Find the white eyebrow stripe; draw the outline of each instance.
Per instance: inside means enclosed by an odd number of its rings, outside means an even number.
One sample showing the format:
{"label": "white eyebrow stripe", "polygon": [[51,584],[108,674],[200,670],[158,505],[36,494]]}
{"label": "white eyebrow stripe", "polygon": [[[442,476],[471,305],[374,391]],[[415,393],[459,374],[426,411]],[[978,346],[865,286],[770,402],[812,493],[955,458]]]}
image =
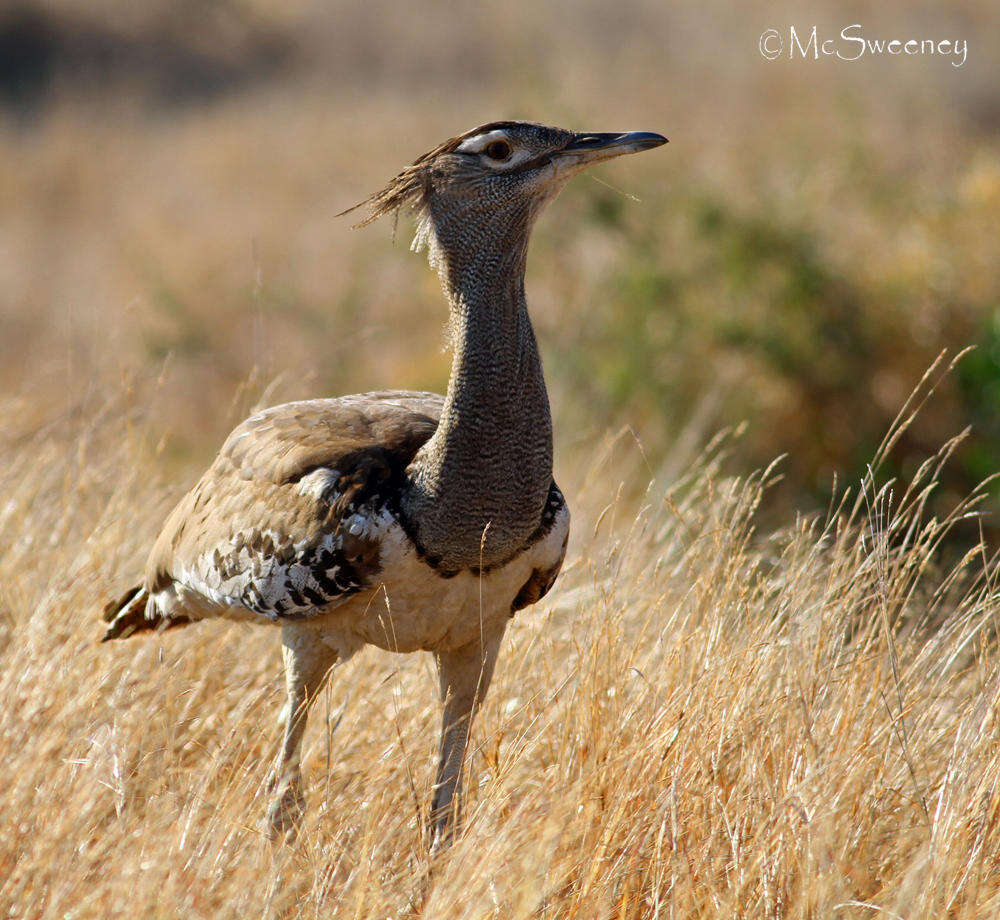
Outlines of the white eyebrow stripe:
{"label": "white eyebrow stripe", "polygon": [[497,129],[492,131],[474,136],[466,139],[456,150],[461,153],[481,153],[491,143],[497,140],[510,141],[505,131],[501,129]]}
{"label": "white eyebrow stripe", "polygon": [[[495,130],[474,136],[465,140],[460,146],[456,148],[456,152],[484,156],[492,160],[485,152],[486,148],[492,143],[499,140],[505,142],[513,147],[513,143],[505,130],[500,129]],[[494,160],[496,171],[508,172],[531,159],[533,155],[532,151],[527,149],[514,150],[510,157],[504,160]]]}

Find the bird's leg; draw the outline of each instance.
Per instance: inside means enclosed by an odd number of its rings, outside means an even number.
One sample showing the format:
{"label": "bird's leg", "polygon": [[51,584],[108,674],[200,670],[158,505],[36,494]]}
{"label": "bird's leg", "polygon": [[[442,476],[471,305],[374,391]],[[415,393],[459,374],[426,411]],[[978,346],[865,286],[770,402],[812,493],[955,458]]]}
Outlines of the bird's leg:
{"label": "bird's leg", "polygon": [[280,755],[270,784],[274,797],[267,816],[267,833],[273,839],[295,828],[304,812],[304,798],[301,790],[300,751],[309,707],[319,693],[327,675],[338,659],[337,651],[320,641],[312,631],[299,629],[292,624],[282,628],[283,655],[287,698],[285,710],[285,732]]}
{"label": "bird's leg", "polygon": [[439,764],[431,806],[429,831],[432,855],[448,844],[459,830],[464,759],[473,718],[489,687],[505,624],[460,649],[435,653],[443,711]]}

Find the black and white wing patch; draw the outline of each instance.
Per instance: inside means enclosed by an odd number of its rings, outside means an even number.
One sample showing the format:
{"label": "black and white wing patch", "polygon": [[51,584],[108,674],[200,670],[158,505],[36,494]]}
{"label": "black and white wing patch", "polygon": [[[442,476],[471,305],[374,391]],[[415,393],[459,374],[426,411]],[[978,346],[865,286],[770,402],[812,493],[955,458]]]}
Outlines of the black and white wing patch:
{"label": "black and white wing patch", "polygon": [[[329,531],[296,541],[289,535],[270,529],[241,530],[209,552],[202,553],[190,565],[180,567],[174,578],[220,607],[241,607],[274,621],[314,616],[372,583],[379,573],[379,544],[395,520],[387,509],[367,504],[342,516],[334,516],[333,526]],[[313,472],[299,484],[304,488],[316,487],[316,480],[335,478],[336,471],[321,469]],[[329,498],[321,493],[313,499],[318,505],[329,507]]]}

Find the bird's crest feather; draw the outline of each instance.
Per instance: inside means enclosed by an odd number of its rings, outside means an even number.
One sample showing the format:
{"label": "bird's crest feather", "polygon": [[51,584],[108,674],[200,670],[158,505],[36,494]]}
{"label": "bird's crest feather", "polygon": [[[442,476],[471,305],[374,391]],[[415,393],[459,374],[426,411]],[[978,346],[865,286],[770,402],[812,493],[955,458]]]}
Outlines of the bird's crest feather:
{"label": "bird's crest feather", "polygon": [[336,215],[344,216],[363,207],[367,208],[368,214],[353,227],[362,228],[389,213],[395,217],[406,205],[420,209],[429,183],[427,168],[439,156],[453,152],[468,138],[487,132],[531,124],[527,122],[509,121],[498,121],[485,124],[449,139],[419,157],[387,183],[384,187],[367,198]]}

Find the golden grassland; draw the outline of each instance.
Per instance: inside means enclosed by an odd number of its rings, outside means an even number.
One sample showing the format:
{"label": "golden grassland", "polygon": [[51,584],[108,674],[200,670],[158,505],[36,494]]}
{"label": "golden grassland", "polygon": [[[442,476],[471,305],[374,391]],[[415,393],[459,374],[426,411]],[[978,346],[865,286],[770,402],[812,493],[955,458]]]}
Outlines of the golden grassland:
{"label": "golden grassland", "polygon": [[[989,918],[1000,915],[1000,753],[995,492],[983,479],[1000,469],[1000,276],[995,233],[1000,214],[995,51],[976,41],[997,25],[992,4],[967,2],[948,10],[891,3],[850,12],[822,3],[816,20],[837,29],[861,16],[870,34],[969,35],[969,62],[763,63],[756,51],[760,31],[802,18],[773,4],[676,6],[633,0],[612,17],[603,3],[484,4],[468,15],[372,2],[327,15],[315,4],[221,3],[207,16],[184,3],[103,1],[87,9],[58,0],[31,4],[80,30],[109,29],[132,49],[186,48],[239,71],[256,29],[294,52],[280,71],[209,96],[166,100],[135,73],[75,81],[57,74],[43,105],[0,123],[0,916],[22,917],[828,918]],[[529,299],[547,367],[557,431],[557,476],[574,512],[568,564],[551,596],[513,621],[473,744],[466,834],[432,865],[420,840],[436,745],[438,709],[429,659],[367,650],[336,672],[306,736],[307,821],[296,843],[272,847],[259,830],[283,693],[274,631],[207,623],[144,640],[98,646],[100,605],[134,581],[164,515],[248,410],[288,399],[388,387],[442,389],[447,379],[441,292],[422,259],[407,253],[408,220],[356,233],[335,216],[443,137],[495,117],[523,117],[580,128],[662,130],[672,144],[575,181],[540,222],[529,261]],[[908,403],[908,394],[943,348],[951,354],[978,345],[950,371],[938,361]]]}
{"label": "golden grassland", "polygon": [[12,917],[826,917],[987,918],[1000,911],[1000,732],[996,654],[997,566],[979,549],[945,572],[935,554],[955,518],[974,511],[976,496],[941,522],[926,514],[928,494],[948,446],[911,481],[842,495],[825,515],[765,536],[753,532],[753,516],[772,473],[737,480],[725,474],[725,437],[666,486],[654,480],[637,507],[614,499],[615,490],[643,472],[643,459],[628,438],[610,439],[581,467],[569,492],[576,518],[569,563],[554,594],[512,623],[470,758],[468,828],[454,848],[429,865],[421,834],[433,763],[437,710],[428,658],[367,651],[336,671],[307,739],[304,767],[311,808],[298,840],[272,846],[255,824],[267,801],[262,786],[278,739],[279,657],[275,631],[209,623],[145,640],[98,647],[94,604],[141,555],[165,509],[149,438],[130,397],[111,404],[68,437],[49,430],[30,438],[4,472],[3,531],[19,535],[2,557],[4,746],[0,847],[0,902]]}

